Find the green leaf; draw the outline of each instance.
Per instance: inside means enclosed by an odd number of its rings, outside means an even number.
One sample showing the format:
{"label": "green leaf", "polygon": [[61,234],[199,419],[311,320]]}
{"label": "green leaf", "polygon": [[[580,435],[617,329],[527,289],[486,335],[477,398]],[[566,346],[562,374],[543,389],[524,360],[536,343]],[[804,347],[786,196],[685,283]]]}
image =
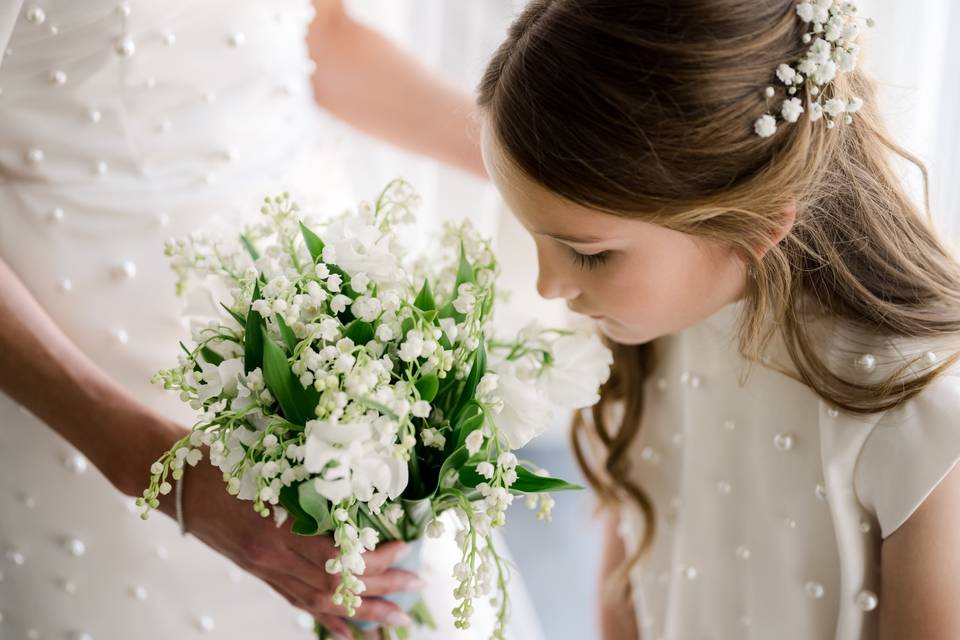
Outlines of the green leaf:
{"label": "green leaf", "polygon": [[436,497],[437,493],[440,489],[440,484],[450,471],[459,469],[465,465],[470,458],[470,453],[466,447],[458,447],[450,453],[440,466],[440,470],[437,474],[437,484],[432,489],[428,488],[427,498],[431,498]]}
{"label": "green leaf", "polygon": [[518,480],[511,486],[511,490],[529,493],[549,492],[571,490],[583,490],[582,486],[570,483],[558,478],[538,475],[522,466],[517,466]]}
{"label": "green leaf", "polygon": [[246,237],[246,235],[241,233],[240,236],[241,241],[247,251],[253,260],[255,261],[259,259],[260,255],[256,248],[250,239]]}
{"label": "green leaf", "polygon": [[408,332],[413,328],[415,323],[412,318],[408,317],[403,320],[401,324],[401,329],[400,338],[401,342],[405,339]]}
{"label": "green leaf", "polygon": [[459,285],[466,283],[475,283],[476,281],[473,269],[466,256],[465,249],[461,241],[458,270],[455,287],[453,293],[455,299],[458,294]]}
{"label": "green leaf", "polygon": [[433,488],[428,497],[434,497],[439,489],[440,484],[449,471],[459,469],[465,465],[470,456],[465,446],[460,446],[451,453],[442,464],[437,477],[437,486]]}
{"label": "green leaf", "polygon": [[436,304],[429,285],[429,281],[425,279],[422,287],[414,302],[414,306],[423,311],[431,311],[436,309]]}
{"label": "green leaf", "polygon": [[253,309],[253,303],[261,298],[259,282],[256,282],[251,302],[251,307],[248,312],[245,324],[244,359],[244,365],[245,373],[249,373],[255,369],[263,366],[263,345],[262,334],[263,320],[259,313]]}
{"label": "green leaf", "polygon": [[438,314],[439,318],[454,318],[459,325],[465,318],[465,315],[458,312],[453,306],[452,302],[448,302],[439,309]]}
{"label": "green leaf", "polygon": [[455,424],[454,431],[456,438],[455,442],[457,447],[463,446],[468,435],[475,430],[482,427],[485,417],[483,411],[475,402],[470,402],[464,409]]}
{"label": "green leaf", "polygon": [[306,246],[313,259],[314,263],[322,261],[322,253],[325,245],[318,235],[311,230],[301,222],[299,224]]}
{"label": "green leaf", "polygon": [[285,418],[295,424],[303,426],[306,422],[314,417],[316,405],[319,399],[319,395],[313,387],[305,389],[292,372],[286,355],[283,351],[267,334],[265,327],[261,327],[263,342],[263,374],[265,383],[267,387],[279,403]]}
{"label": "green leaf", "polygon": [[318,535],[319,530],[317,521],[300,506],[297,485],[290,485],[281,488],[279,496],[280,503],[287,511],[293,519],[293,523],[291,529],[295,534],[305,536],[311,536]]}
{"label": "green leaf", "polygon": [[283,340],[291,355],[293,354],[298,343],[298,340],[292,330],[286,324],[281,315],[275,313],[275,317]]}
{"label": "green leaf", "polygon": [[439,343],[443,348],[448,350],[453,349],[453,345],[450,341],[446,333],[442,333],[440,338]]}
{"label": "green leaf", "polygon": [[490,294],[484,299],[481,312],[481,316],[485,318],[489,316],[492,310],[494,302],[495,296],[495,285],[490,285]]}
{"label": "green leaf", "polygon": [[[508,489],[513,492],[524,493],[537,493],[574,490],[583,490],[582,486],[576,485],[555,477],[541,476],[534,473],[522,466],[516,468],[518,478]],[[472,488],[487,480],[476,471],[477,464],[468,464],[461,468],[459,474],[460,482],[465,486]]]}
{"label": "green leaf", "polygon": [[246,321],[243,316],[228,307],[224,304],[220,303],[221,305],[230,315],[241,327],[245,326]]}
{"label": "green leaf", "polygon": [[206,362],[215,366],[219,365],[223,361],[223,357],[221,356],[205,345],[201,349],[201,354]]}
{"label": "green leaf", "polygon": [[435,398],[439,389],[439,378],[434,374],[428,374],[416,382],[416,387],[420,394],[421,399],[430,402]]}
{"label": "green leaf", "polygon": [[486,357],[485,342],[483,336],[481,335],[478,348],[472,365],[456,404],[451,414],[453,423],[456,424],[459,414],[474,397],[476,390],[478,384],[486,370]]}
{"label": "green leaf", "polygon": [[457,323],[462,323],[466,316],[455,309],[452,302],[459,296],[459,288],[461,284],[468,283],[475,283],[476,279],[473,269],[466,256],[464,247],[461,241],[458,270],[455,284],[453,290],[451,300],[446,303],[439,309],[438,316],[441,318],[454,318]]}
{"label": "green leaf", "polygon": [[190,351],[184,344],[181,340],[179,344],[181,348],[190,360],[194,361],[194,365],[193,370],[198,372],[202,371],[202,369],[192,353]]}
{"label": "green leaf", "polygon": [[300,507],[316,521],[317,525],[318,534],[324,534],[333,530],[334,526],[328,500],[319,494],[316,490],[313,482],[309,480],[299,484],[298,493]]}
{"label": "green leaf", "polygon": [[374,329],[372,324],[368,322],[357,319],[348,324],[344,331],[344,335],[352,340],[355,345],[364,345],[373,340],[375,334]]}
{"label": "green leaf", "polygon": [[462,467],[459,471],[459,479],[460,483],[469,488],[474,488],[481,483],[489,481],[477,472],[477,464],[472,464]]}

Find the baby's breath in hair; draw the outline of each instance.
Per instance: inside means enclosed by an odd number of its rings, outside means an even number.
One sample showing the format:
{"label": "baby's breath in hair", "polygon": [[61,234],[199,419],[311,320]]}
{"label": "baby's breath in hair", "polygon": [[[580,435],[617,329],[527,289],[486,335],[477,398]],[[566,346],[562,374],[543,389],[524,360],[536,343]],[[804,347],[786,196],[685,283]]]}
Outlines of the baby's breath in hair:
{"label": "baby's breath in hair", "polygon": [[[803,42],[811,45],[795,67],[781,63],[776,70],[776,77],[786,86],[789,97],[782,102],[779,109],[780,117],[787,123],[796,123],[805,110],[801,99],[795,96],[804,86],[812,100],[809,115],[812,123],[826,116],[828,129],[834,127],[836,118],[843,115],[845,123],[852,123],[852,115],[862,107],[863,101],[860,97],[836,98],[822,101],[825,88],[841,73],[852,72],[856,67],[859,51],[858,39],[860,28],[856,3],[852,1],[828,0],[813,0],[799,3],[796,8],[797,15],[805,23],[810,25],[810,31],[803,35]],[[757,135],[764,138],[772,136],[777,130],[777,115],[768,112],[755,121],[754,128]],[[776,95],[775,87],[769,86],[764,90],[768,101]],[[866,25],[873,27],[873,19],[866,19]]]}

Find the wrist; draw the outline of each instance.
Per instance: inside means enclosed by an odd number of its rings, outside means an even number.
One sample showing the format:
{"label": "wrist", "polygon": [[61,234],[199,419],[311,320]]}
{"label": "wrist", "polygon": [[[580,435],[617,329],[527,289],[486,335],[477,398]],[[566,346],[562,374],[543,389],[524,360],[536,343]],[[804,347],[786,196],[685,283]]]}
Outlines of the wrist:
{"label": "wrist", "polygon": [[92,418],[101,424],[110,424],[110,441],[103,444],[103,450],[90,452],[95,456],[92,460],[117,489],[129,496],[139,497],[149,483],[151,465],[189,431],[185,427],[160,415],[134,400],[118,403],[109,401],[98,404],[97,416]]}

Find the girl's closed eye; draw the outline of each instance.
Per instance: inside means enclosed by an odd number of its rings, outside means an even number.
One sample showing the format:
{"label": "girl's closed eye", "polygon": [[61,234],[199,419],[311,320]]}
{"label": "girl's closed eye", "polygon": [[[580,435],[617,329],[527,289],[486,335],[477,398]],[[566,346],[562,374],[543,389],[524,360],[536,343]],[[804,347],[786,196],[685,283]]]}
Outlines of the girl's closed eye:
{"label": "girl's closed eye", "polygon": [[572,258],[578,267],[584,270],[590,270],[598,268],[605,264],[610,258],[611,251],[607,250],[592,254],[587,254],[579,252],[568,246]]}

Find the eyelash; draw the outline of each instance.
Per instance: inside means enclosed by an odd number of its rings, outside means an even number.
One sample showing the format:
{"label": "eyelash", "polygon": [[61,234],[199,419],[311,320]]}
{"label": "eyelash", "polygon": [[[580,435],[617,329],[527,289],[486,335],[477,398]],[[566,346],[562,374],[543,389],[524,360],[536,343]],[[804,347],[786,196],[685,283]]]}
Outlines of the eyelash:
{"label": "eyelash", "polygon": [[608,251],[603,251],[596,254],[582,254],[570,248],[573,260],[581,270],[592,270],[600,267],[608,261],[610,252]]}

